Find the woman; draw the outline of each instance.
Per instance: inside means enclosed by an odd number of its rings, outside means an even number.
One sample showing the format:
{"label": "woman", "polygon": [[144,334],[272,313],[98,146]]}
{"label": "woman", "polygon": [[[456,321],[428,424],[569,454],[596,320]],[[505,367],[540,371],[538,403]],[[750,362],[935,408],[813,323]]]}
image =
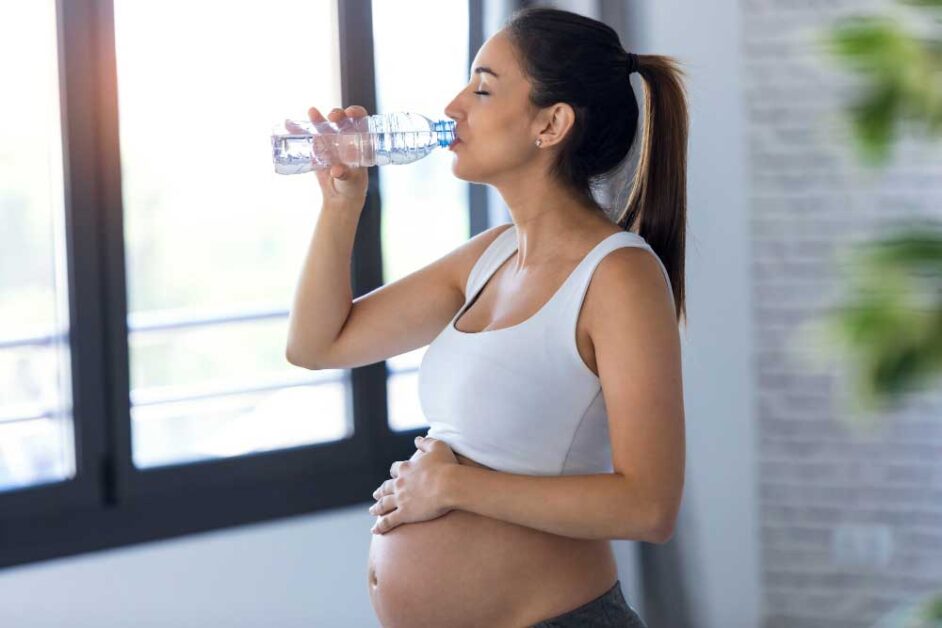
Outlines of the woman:
{"label": "woman", "polygon": [[[288,350],[292,363],[311,368],[351,368],[428,345],[420,371],[420,397],[431,428],[410,460],[394,462],[371,510],[377,517],[368,568],[371,602],[385,627],[645,626],[623,597],[609,540],[615,538],[661,543],[670,539],[683,488],[685,445],[678,321],[685,317],[684,266],[687,113],[680,72],[670,57],[629,55],[608,25],[559,9],[531,8],[519,11],[477,53],[470,82],[445,109],[456,122],[453,171],[460,179],[495,185],[509,208],[514,223],[488,229],[433,264],[351,302],[347,270],[356,225],[367,189],[366,171],[338,166],[317,173],[325,198],[292,313]],[[593,197],[591,184],[625,164],[640,118],[628,75],[638,71],[645,84],[645,117],[639,167],[627,206],[611,219]],[[368,114],[361,106],[330,111],[330,121]],[[312,121],[325,119],[312,107]]]}

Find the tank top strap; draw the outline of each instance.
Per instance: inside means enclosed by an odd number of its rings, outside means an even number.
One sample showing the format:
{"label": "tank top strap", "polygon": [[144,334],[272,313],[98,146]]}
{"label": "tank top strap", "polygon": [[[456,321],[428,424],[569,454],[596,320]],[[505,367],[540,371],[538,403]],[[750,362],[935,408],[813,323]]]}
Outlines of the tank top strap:
{"label": "tank top strap", "polygon": [[465,290],[466,302],[471,299],[484,284],[497,270],[500,266],[515,250],[517,245],[516,241],[515,226],[512,225],[497,236],[489,245],[477,260],[469,273]]}
{"label": "tank top strap", "polygon": [[628,231],[624,231],[611,235],[599,243],[595,248],[591,250],[573,272],[573,276],[566,282],[565,293],[560,295],[559,309],[557,316],[557,322],[561,322],[565,329],[567,340],[574,339],[574,332],[586,293],[596,268],[605,256],[617,249],[627,247],[634,247],[646,249],[656,260],[666,281],[666,288],[673,304],[673,292],[669,275],[663,263],[650,245],[639,234]]}

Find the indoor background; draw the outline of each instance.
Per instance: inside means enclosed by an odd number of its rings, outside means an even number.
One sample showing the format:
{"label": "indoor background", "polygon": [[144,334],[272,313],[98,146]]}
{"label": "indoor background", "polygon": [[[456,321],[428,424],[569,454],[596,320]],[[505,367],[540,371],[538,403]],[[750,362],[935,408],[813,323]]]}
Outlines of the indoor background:
{"label": "indoor background", "polygon": [[[284,353],[289,306],[320,201],[313,176],[282,176],[272,170],[269,130],[285,117],[305,117],[307,108],[373,103],[370,112],[411,111],[444,120],[444,105],[464,86],[473,54],[516,7],[541,3],[598,18],[616,29],[629,52],[674,55],[686,69],[690,111],[686,277],[689,325],[682,333],[687,449],[685,494],[677,530],[667,544],[613,541],[626,597],[652,628],[940,626],[942,601],[919,623],[904,624],[942,594],[942,306],[941,291],[942,97],[938,1],[869,0],[678,0],[515,2],[504,0],[275,0],[264,2],[93,0],[0,0],[0,456],[0,625],[13,627],[377,626],[366,589],[371,493],[392,460],[408,458],[412,435],[424,429],[415,376],[424,349],[352,371],[310,371],[287,364]],[[410,165],[377,169],[355,253],[357,295],[407,275],[509,216],[495,191],[453,178],[445,150]],[[632,173],[601,194],[619,203]]]}

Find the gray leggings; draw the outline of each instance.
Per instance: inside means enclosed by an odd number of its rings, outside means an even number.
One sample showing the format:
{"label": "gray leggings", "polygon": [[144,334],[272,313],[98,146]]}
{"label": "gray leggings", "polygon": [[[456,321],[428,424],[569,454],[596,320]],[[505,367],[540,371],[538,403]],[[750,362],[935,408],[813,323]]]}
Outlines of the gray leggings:
{"label": "gray leggings", "polygon": [[647,626],[625,599],[620,586],[620,581],[616,580],[612,588],[597,598],[577,608],[560,615],[541,621],[529,628],[647,628]]}

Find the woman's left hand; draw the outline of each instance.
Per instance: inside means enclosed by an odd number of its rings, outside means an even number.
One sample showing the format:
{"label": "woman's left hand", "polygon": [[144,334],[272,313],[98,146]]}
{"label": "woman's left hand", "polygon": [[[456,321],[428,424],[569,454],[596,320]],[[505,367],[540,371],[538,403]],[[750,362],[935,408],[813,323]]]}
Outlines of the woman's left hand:
{"label": "woman's left hand", "polygon": [[372,495],[377,501],[369,511],[379,516],[371,532],[383,534],[402,524],[431,520],[447,514],[451,509],[444,505],[444,473],[448,465],[459,464],[450,447],[443,441],[427,437],[417,437],[416,442],[420,455],[407,461],[395,461],[390,468],[391,478],[385,481]]}

